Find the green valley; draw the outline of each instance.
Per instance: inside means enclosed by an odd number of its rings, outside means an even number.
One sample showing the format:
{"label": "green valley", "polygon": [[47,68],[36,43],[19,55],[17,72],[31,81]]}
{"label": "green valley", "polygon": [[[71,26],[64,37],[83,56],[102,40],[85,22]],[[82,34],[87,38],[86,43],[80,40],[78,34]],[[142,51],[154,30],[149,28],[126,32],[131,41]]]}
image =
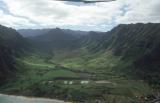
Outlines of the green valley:
{"label": "green valley", "polygon": [[[89,32],[84,35],[74,35],[73,31],[68,32],[65,30],[57,28],[56,29],[52,29],[45,34],[40,35],[32,37],[25,38],[21,37],[25,41],[19,41],[21,45],[15,50],[8,46],[4,45],[5,47],[10,49],[14,54],[11,60],[15,63],[9,68],[15,68],[13,73],[2,72],[7,74],[6,81],[3,85],[0,86],[0,93],[19,95],[41,97],[54,98],[67,101],[79,103],[148,103],[156,98],[156,93],[159,93],[160,82],[159,81],[160,78],[158,74],[159,73],[159,56],[160,24],[131,24],[129,25],[120,25],[116,27],[112,30],[108,32]],[[9,43],[7,39],[1,38],[5,41]],[[17,31],[16,35],[20,35]],[[2,64],[2,68],[7,69],[3,66]],[[1,56],[3,58],[7,58],[2,56]],[[153,28],[155,29],[148,29]]]}

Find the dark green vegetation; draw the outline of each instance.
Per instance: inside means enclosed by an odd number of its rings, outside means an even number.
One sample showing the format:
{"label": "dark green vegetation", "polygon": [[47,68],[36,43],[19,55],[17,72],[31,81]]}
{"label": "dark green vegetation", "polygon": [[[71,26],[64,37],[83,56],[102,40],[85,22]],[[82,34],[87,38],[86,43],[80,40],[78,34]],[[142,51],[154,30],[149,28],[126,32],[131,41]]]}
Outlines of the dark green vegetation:
{"label": "dark green vegetation", "polygon": [[[11,62],[6,62],[11,64],[11,67],[16,68],[16,71],[12,79],[7,79],[7,83],[1,86],[0,90],[4,93],[34,96],[48,97],[53,98],[57,98],[69,101],[79,101],[89,103],[93,103],[99,100],[106,103],[137,103],[147,101],[151,101],[156,99],[156,94],[160,85],[160,75],[159,77],[160,69],[160,24],[131,24],[127,25],[120,25],[116,27],[112,30],[108,32],[104,33],[98,32],[84,32],[85,35],[82,35],[82,31],[77,32],[70,30],[57,29],[52,29],[45,33],[34,37],[29,37],[25,39],[21,37],[23,41],[19,49],[26,51],[16,56],[13,57],[14,54],[9,53],[3,57],[0,55],[3,58],[11,58]],[[12,52],[12,48],[8,47]],[[28,52],[28,48],[32,48]],[[148,98],[145,100],[146,95]],[[12,62],[15,62],[14,66]],[[3,43],[1,43],[4,47]],[[7,67],[3,67],[4,69]]]}
{"label": "dark green vegetation", "polygon": [[19,51],[17,52],[24,52],[22,51],[28,49],[28,44],[27,40],[22,37],[17,31],[11,28],[8,28],[0,25],[0,38],[1,42],[0,43],[5,46],[9,48],[10,49],[11,49],[15,52]]}
{"label": "dark green vegetation", "polygon": [[3,81],[4,83],[7,79],[9,77],[13,75],[16,68],[15,69],[14,64],[17,62],[15,62],[13,57],[16,56],[17,56],[23,52],[25,48],[26,51],[27,50],[27,46],[28,44],[21,35],[17,32],[16,31],[16,30],[10,28],[6,28],[6,27],[0,25],[0,85]]}
{"label": "dark green vegetation", "polygon": [[5,81],[8,77],[9,74],[10,76],[15,69],[13,65],[13,59],[11,55],[11,51],[5,47],[0,45],[0,79],[1,83],[0,84]]}

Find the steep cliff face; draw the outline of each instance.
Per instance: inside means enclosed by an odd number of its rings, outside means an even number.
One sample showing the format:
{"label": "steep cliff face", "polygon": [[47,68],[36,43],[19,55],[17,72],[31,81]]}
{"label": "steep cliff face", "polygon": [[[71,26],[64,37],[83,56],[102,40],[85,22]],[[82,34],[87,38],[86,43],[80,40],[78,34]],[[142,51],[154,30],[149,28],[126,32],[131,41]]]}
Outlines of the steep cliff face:
{"label": "steep cliff face", "polygon": [[144,55],[143,55],[134,62],[135,69],[137,72],[139,76],[148,81],[150,82],[148,83],[155,84],[160,84],[160,74],[159,76],[160,72],[160,43],[158,43],[150,52]]}
{"label": "steep cliff face", "polygon": [[[116,27],[101,37],[92,35],[93,36],[97,39],[92,39],[90,43],[86,42],[86,46],[87,44],[88,48],[92,48],[91,51],[93,51],[96,49],[100,50],[99,51],[103,50],[108,51],[112,51],[114,55],[123,57],[122,58],[122,60],[126,60],[132,61],[132,63],[134,67],[134,72],[135,70],[137,74],[144,79],[149,81],[150,82],[155,82],[160,84],[160,74],[159,76],[160,70],[160,25],[159,23],[155,24],[151,23],[147,24],[143,24],[139,23],[140,24],[127,24],[129,25],[122,24]],[[93,45],[94,43],[94,49],[93,47],[92,43]],[[91,38],[89,39],[93,38],[94,37],[89,37]]]}
{"label": "steep cliff face", "polygon": [[158,46],[160,38],[160,24],[130,24],[128,25],[120,25],[112,30],[113,31],[108,32],[111,37],[106,41],[107,43],[107,45],[103,44],[109,49],[113,49],[115,53],[115,54],[119,55],[123,55],[125,57],[138,57],[151,52],[154,48]]}
{"label": "steep cliff face", "polygon": [[1,45],[0,46],[0,84],[6,81],[6,79],[10,77],[10,75],[11,77],[14,72],[15,72],[14,61],[13,59],[11,50]]}
{"label": "steep cliff face", "polygon": [[156,83],[160,84],[160,77],[159,72],[160,74],[160,24],[132,24],[128,25],[120,25],[116,28],[114,29],[110,32],[112,36],[108,42],[112,42],[110,43],[112,44],[108,45],[108,49],[113,49],[115,55],[123,56],[123,59],[131,59],[135,68],[134,68],[137,74],[144,79],[152,83]]}
{"label": "steep cliff face", "polygon": [[14,74],[15,70],[15,61],[14,57],[21,52],[26,48],[28,47],[27,44],[26,40],[18,33],[14,29],[5,27],[0,25],[0,84],[4,82],[5,80],[6,82],[6,79],[10,77]]}
{"label": "steep cliff face", "polygon": [[3,26],[0,25],[0,37],[3,41],[3,45],[4,45],[9,48],[15,51],[17,51],[22,52],[23,50],[28,48],[28,44],[26,39],[24,38],[15,30],[14,29]]}

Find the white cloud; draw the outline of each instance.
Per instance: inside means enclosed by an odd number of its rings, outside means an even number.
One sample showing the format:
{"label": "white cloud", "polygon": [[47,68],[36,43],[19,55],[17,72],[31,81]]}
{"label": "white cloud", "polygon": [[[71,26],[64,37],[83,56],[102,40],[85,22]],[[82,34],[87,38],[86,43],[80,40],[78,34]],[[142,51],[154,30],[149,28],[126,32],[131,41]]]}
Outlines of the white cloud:
{"label": "white cloud", "polygon": [[135,23],[140,22],[144,23],[151,22],[160,22],[160,1],[158,0],[118,0],[113,2],[103,3],[99,3],[88,5],[73,5],[58,1],[50,0],[3,0],[4,4],[5,3],[10,14],[5,14],[1,9],[0,16],[3,18],[0,18],[0,23],[3,24],[17,28],[38,28],[57,27],[55,26],[62,27],[79,27],[86,26],[86,28],[89,28],[93,30],[103,30],[108,27],[114,26],[120,23]]}
{"label": "white cloud", "polygon": [[[150,22],[155,23],[160,23],[160,11],[159,13],[160,7],[160,1],[158,0],[133,0],[135,1],[131,0],[125,0],[125,3],[127,6],[128,4],[128,10],[125,15],[119,16],[118,16],[116,20],[117,20],[117,23],[139,23],[137,22],[146,23]],[[120,0],[123,1],[124,1],[124,0]]]}
{"label": "white cloud", "polygon": [[5,14],[1,9],[0,11],[0,24],[2,24],[9,27],[15,27],[13,28],[22,27],[23,29],[24,25],[26,27],[27,26],[28,27],[32,27],[35,25],[31,23],[26,19],[20,18],[7,14]]}

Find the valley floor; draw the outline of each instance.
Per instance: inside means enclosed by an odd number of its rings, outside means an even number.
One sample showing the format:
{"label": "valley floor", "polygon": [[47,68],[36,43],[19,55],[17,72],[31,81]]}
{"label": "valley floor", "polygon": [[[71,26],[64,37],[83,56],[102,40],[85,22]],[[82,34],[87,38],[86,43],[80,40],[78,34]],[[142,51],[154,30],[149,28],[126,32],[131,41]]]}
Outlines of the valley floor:
{"label": "valley floor", "polygon": [[22,58],[17,58],[17,66],[18,70],[17,74],[15,78],[10,80],[7,84],[0,88],[0,91],[3,93],[30,96],[35,96],[42,97],[55,98],[67,101],[75,101],[85,103],[99,103],[98,101],[102,101],[100,103],[138,103],[144,100],[144,97],[152,93],[152,88],[142,80],[129,76],[124,75],[121,71],[116,71],[117,66],[123,65],[123,62],[120,62],[118,57],[114,57],[111,53],[107,53],[103,55],[96,54],[87,56],[82,54],[79,56],[69,57],[65,57],[75,53],[70,53],[61,53],[61,56],[58,56],[59,53],[56,54],[56,56],[49,58],[45,56],[32,54]]}

